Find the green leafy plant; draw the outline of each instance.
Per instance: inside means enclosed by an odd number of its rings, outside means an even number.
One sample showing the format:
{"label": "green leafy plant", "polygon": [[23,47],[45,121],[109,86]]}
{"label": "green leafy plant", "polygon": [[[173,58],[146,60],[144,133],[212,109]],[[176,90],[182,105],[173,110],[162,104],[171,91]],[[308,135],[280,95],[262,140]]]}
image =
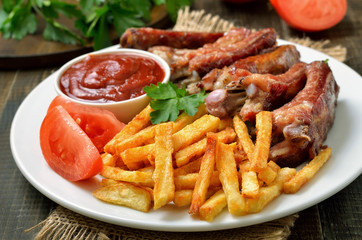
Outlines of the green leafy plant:
{"label": "green leafy plant", "polygon": [[[190,5],[192,0],[86,0],[72,1],[50,0],[2,0],[2,5],[0,11],[0,31],[5,39],[11,38],[20,40],[29,34],[34,34],[38,26],[38,16],[44,19],[46,24],[43,33],[44,39],[50,41],[58,41],[67,44],[75,44],[84,45],[92,41],[95,51],[111,45],[110,30],[114,29],[120,37],[127,28],[134,27],[141,27],[151,20],[150,12],[153,6],[165,4],[166,8],[171,20],[175,21],[177,17],[177,13],[179,9],[185,6]],[[73,21],[75,29],[80,30],[76,32],[58,21],[61,15]]]}
{"label": "green leafy plant", "polygon": [[173,82],[168,82],[167,84],[163,83],[158,83],[158,85],[151,84],[150,86],[144,87],[144,90],[151,99],[150,105],[153,110],[150,115],[151,115],[151,121],[153,124],[157,124],[161,122],[170,121],[174,121],[180,115],[180,111],[184,111],[191,116],[195,115],[198,109],[199,104],[204,102],[206,95],[204,90],[203,90],[197,94],[190,95],[185,88],[178,88]]}

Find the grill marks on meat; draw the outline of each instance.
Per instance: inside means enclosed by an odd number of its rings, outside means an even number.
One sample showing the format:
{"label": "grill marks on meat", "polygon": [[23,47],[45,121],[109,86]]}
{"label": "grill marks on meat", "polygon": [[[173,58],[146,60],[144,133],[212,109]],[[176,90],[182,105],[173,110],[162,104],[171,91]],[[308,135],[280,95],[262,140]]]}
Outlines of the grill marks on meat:
{"label": "grill marks on meat", "polygon": [[172,80],[179,78],[185,78],[189,76],[194,72],[202,76],[214,68],[221,68],[231,64],[238,59],[257,54],[263,50],[275,46],[276,42],[276,34],[275,30],[271,28],[263,29],[254,33],[245,28],[235,28],[228,32],[213,43],[207,44],[200,48],[192,50],[188,49],[176,49],[171,47],[159,46],[153,47],[148,50],[164,58],[171,65]]}
{"label": "grill marks on meat", "polygon": [[122,47],[139,49],[146,50],[153,46],[167,46],[175,48],[182,48],[193,49],[201,47],[206,44],[214,42],[225,34],[221,32],[217,33],[203,32],[183,32],[179,31],[165,30],[150,28],[128,28],[123,34],[120,39],[120,43]]}
{"label": "grill marks on meat", "polygon": [[189,71],[197,71],[200,75],[204,75],[210,71],[215,68],[221,68],[230,65],[234,62],[239,59],[258,54],[260,52],[264,49],[272,47],[276,44],[276,33],[274,29],[270,28],[266,28],[251,34],[243,40],[232,45],[229,45],[225,47],[219,48],[219,50],[215,51],[209,53],[196,56],[191,59],[189,65]]}
{"label": "grill marks on meat", "polygon": [[282,141],[274,145],[270,150],[270,154],[269,159],[283,166],[296,166],[308,159],[315,157],[320,150],[329,130],[333,124],[339,88],[328,65],[323,62],[317,61],[308,65],[306,71],[307,78],[306,85],[291,101],[279,108],[273,111],[273,140],[283,139]]}
{"label": "grill marks on meat", "polygon": [[220,69],[214,69],[204,76],[200,82],[199,87],[209,91],[222,88],[230,82],[236,81],[250,74],[248,73],[255,73],[264,74],[268,73],[273,74],[280,74],[285,72],[296,63],[300,61],[300,55],[295,46],[291,45],[283,45],[271,49],[270,48],[268,52],[253,56],[250,56],[246,58],[240,59],[235,62],[231,65],[227,67]]}
{"label": "grill marks on meat", "polygon": [[221,37],[213,43],[206,44],[202,47],[197,49],[178,49],[168,46],[156,46],[150,48],[147,50],[165,59],[171,67],[171,80],[176,80],[182,78],[186,78],[192,75],[192,71],[189,71],[189,61],[193,58],[205,54],[217,51],[221,51],[223,48],[236,43],[245,39],[251,32],[249,29],[243,28],[235,28],[225,33],[223,37]]}

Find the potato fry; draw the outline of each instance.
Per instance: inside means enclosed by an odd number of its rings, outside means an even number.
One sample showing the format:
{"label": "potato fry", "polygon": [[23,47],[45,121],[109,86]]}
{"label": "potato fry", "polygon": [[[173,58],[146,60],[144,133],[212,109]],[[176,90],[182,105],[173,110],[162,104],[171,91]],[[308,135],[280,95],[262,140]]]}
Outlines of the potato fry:
{"label": "potato fry", "polygon": [[250,161],[247,160],[242,162],[239,164],[239,171],[241,175],[243,172],[248,172],[250,169]]}
{"label": "potato fry", "polygon": [[242,121],[238,115],[235,115],[233,119],[233,120],[235,131],[238,137],[238,145],[241,146],[244,151],[248,157],[249,161],[252,157],[252,155],[254,151],[255,146],[251,139],[249,135],[248,129],[244,122]]}
{"label": "potato fry", "polygon": [[172,135],[172,139],[175,152],[199,140],[205,136],[207,132],[211,132],[216,130],[218,127],[220,120],[220,119],[211,115],[203,115],[202,117],[196,120],[192,123],[188,125],[181,130],[177,132]]}
{"label": "potato fry", "polygon": [[264,182],[268,185],[272,183],[276,177],[277,176],[277,172],[271,167],[270,168],[268,163],[268,166],[263,170],[258,173],[258,178]]}
{"label": "potato fry", "polygon": [[234,215],[241,215],[245,213],[245,202],[240,192],[238,175],[235,161],[233,147],[224,143],[218,142],[217,146],[216,157],[216,165],[219,172],[219,178],[222,185],[223,190],[226,196],[228,208],[229,212]]}
{"label": "potato fry", "polygon": [[174,199],[175,188],[173,172],[172,154],[173,152],[172,134],[173,128],[173,122],[158,124],[156,128],[155,143],[155,169],[153,173],[154,187],[154,209],[157,209],[165,205]]}
{"label": "potato fry", "polygon": [[194,116],[191,116],[184,112],[178,116],[176,120],[174,122],[173,129],[173,133],[175,133],[179,131],[183,128],[189,124],[193,123],[195,120],[206,114],[206,107],[204,104],[200,104],[198,108],[198,110]]}
{"label": "potato fry", "polygon": [[143,188],[134,185],[129,183],[117,183],[115,184],[111,184],[97,189],[92,193],[95,197],[103,201],[110,203],[129,207],[140,211],[147,212],[151,209],[151,196],[149,192]]}
{"label": "potato fry", "polygon": [[154,157],[153,150],[155,146],[154,144],[148,144],[148,145],[130,148],[123,151],[120,156],[127,167],[131,170],[135,170],[135,168],[132,168],[132,164],[135,163],[141,163],[148,162],[152,165],[154,165]]}
{"label": "potato fry", "polygon": [[283,189],[283,184],[293,177],[296,173],[296,170],[293,168],[284,168],[280,169],[276,178],[273,183],[268,186],[259,188],[259,194],[258,198],[250,199],[247,200],[246,204],[246,208],[248,213],[253,213],[260,212],[268,204],[282,193]]}
{"label": "potato fry", "polygon": [[215,164],[215,156],[217,140],[218,136],[214,133],[210,132],[207,135],[207,141],[205,153],[202,160],[199,173],[196,180],[195,187],[193,192],[191,205],[189,210],[189,214],[194,214],[198,213],[201,206],[205,201],[207,192],[209,187],[214,170]]}
{"label": "potato fry", "polygon": [[[175,186],[176,190],[189,189],[194,189],[198,175],[200,173],[189,173],[191,174],[181,175],[175,176],[174,180],[175,182]],[[221,183],[219,179],[219,173],[218,171],[214,171],[211,178],[210,187],[220,187],[221,185]]]}
{"label": "potato fry", "polygon": [[191,203],[193,191],[192,189],[184,189],[186,190],[181,190],[175,191],[174,202],[176,206],[181,207],[187,206]]}
{"label": "potato fry", "polygon": [[213,195],[201,206],[199,210],[200,218],[201,220],[205,220],[209,222],[213,221],[213,220],[227,205],[227,201],[226,196],[223,191],[224,190],[219,190]]}
{"label": "potato fry", "polygon": [[259,172],[266,168],[268,162],[269,152],[271,140],[272,126],[272,112],[263,111],[256,114],[256,123],[257,133],[255,146],[254,151],[250,160],[251,162],[251,169],[255,171],[255,172]]}
{"label": "potato fry", "polygon": [[242,196],[245,198],[254,198],[258,197],[259,191],[259,184],[257,176],[255,172],[253,171],[245,171],[243,172],[242,173]]}
{"label": "potato fry", "polygon": [[108,153],[103,153],[101,156],[103,163],[104,166],[110,166],[114,167],[116,164],[116,157]]}
{"label": "potato fry", "polygon": [[117,134],[116,135],[111,141],[106,144],[104,148],[105,152],[107,152],[111,154],[115,154],[115,146],[120,142],[132,136],[136,133],[140,131],[142,129],[150,125],[150,114],[152,111],[152,109],[149,104],[145,109],[144,109],[138,114]]}
{"label": "potato fry", "polygon": [[203,157],[201,157],[197,159],[188,163],[188,164],[182,166],[174,169],[174,175],[175,177],[181,175],[185,175],[191,173],[198,173],[200,169],[202,158]]}
{"label": "potato fry", "polygon": [[235,160],[237,164],[238,165],[243,162],[245,161],[249,161],[247,156],[244,150],[238,146],[236,146],[234,154]]}
{"label": "potato fry", "polygon": [[[186,147],[175,153],[175,161],[177,166],[180,167],[188,163],[192,158],[201,156],[205,153],[207,140],[204,138]],[[233,129],[229,127],[217,133],[216,134],[218,140],[224,143],[229,143],[233,141],[235,139],[236,135]]]}
{"label": "potato fry", "polygon": [[229,127],[232,128],[233,128],[233,119],[231,117],[228,117],[220,119],[219,128],[218,126],[218,131],[221,131]]}
{"label": "potato fry", "polygon": [[[174,202],[176,206],[181,207],[187,206],[191,204],[193,191],[192,189],[184,189],[186,190],[181,190],[175,191],[175,193]],[[207,191],[206,199],[207,198],[208,198],[217,192],[221,188],[212,188]]]}
{"label": "potato fry", "polygon": [[100,184],[102,187],[106,186],[115,185],[113,184],[118,184],[119,182],[120,181],[115,181],[117,180],[103,178],[100,183]]}
{"label": "potato fry", "polygon": [[269,161],[268,163],[268,167],[272,168],[275,172],[277,172],[281,169],[280,168],[274,161]]}
{"label": "potato fry", "polygon": [[327,148],[325,149],[324,149],[313,159],[305,166],[299,171],[297,173],[292,179],[284,184],[284,193],[295,193],[300,190],[301,187],[311,179],[328,160],[330,158],[331,154],[331,148]]}
{"label": "potato fry", "polygon": [[153,125],[141,130],[133,135],[133,136],[127,138],[122,141],[119,142],[114,146],[115,152],[118,156],[121,156],[121,153],[127,149],[140,146],[148,141],[153,138],[154,138],[155,134],[155,129],[156,125]]}
{"label": "potato fry", "polygon": [[124,170],[120,168],[116,167],[105,166],[100,174],[100,175],[106,178],[107,178],[119,181],[129,182],[136,183],[141,183],[152,184],[153,182],[152,177],[152,173],[146,172],[136,171],[132,171]]}

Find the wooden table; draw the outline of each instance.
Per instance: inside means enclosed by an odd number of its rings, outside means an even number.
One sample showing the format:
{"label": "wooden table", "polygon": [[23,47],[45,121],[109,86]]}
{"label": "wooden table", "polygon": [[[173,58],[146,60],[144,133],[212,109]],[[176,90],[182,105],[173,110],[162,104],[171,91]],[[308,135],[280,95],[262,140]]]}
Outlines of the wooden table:
{"label": "wooden table", "polygon": [[[2,86],[0,90],[0,179],[1,183],[0,194],[0,239],[32,239],[34,233],[24,233],[24,230],[36,225],[47,217],[56,204],[37,191],[22,175],[15,164],[10,148],[9,138],[11,122],[19,105],[30,91],[57,68],[42,67],[35,69],[0,70],[0,82]],[[196,0],[193,5],[193,9],[204,9],[208,12],[219,15],[225,19],[234,21],[236,25],[242,25],[253,28],[274,27],[280,35],[281,38],[309,36],[312,40],[322,40],[329,39],[332,44],[343,44],[348,51],[345,63],[362,75],[362,0],[350,0],[346,17],[335,27],[326,31],[315,33],[304,33],[289,28],[277,15],[266,1],[258,1],[248,4],[229,4],[216,0]],[[358,177],[354,182],[332,197],[312,207],[301,212],[289,239],[361,239],[362,233],[362,207],[361,202],[362,178]],[[356,161],[362,161],[362,156],[356,156]]]}

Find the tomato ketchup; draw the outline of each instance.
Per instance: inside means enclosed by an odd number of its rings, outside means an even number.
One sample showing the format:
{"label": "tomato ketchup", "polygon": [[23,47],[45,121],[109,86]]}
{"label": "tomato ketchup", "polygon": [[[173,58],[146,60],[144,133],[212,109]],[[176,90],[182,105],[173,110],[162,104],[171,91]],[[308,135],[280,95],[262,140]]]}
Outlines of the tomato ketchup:
{"label": "tomato ketchup", "polygon": [[144,94],[143,87],[160,82],[164,79],[165,73],[159,64],[153,59],[140,55],[129,53],[107,53],[103,54],[90,54],[83,60],[74,64],[63,73],[60,79],[60,88],[62,92],[72,98],[80,100],[95,102],[115,102],[134,98]]}

